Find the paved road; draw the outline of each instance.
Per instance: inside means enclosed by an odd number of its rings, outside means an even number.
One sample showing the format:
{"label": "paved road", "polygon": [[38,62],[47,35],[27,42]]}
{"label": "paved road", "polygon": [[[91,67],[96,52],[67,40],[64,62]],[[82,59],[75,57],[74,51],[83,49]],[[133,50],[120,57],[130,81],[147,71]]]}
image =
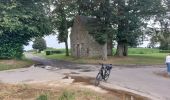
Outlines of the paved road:
{"label": "paved road", "polygon": [[[106,85],[107,87],[119,89],[123,90],[127,90],[131,92],[135,93],[154,98],[153,100],[170,100],[170,78],[166,78],[155,74],[156,73],[162,72],[166,70],[164,65],[161,66],[163,67],[153,67],[147,66],[149,67],[133,68],[128,67],[128,68],[123,67],[119,67],[115,66],[114,67],[112,70],[111,75],[107,83],[103,83],[100,85]],[[43,80],[46,79],[52,75],[50,79],[51,80],[54,78],[54,81],[56,77],[53,77],[57,73],[58,76],[60,76],[60,74],[67,73],[73,73],[74,75],[81,76],[95,77],[99,69],[99,66],[91,65],[86,65],[76,64],[68,62],[57,60],[51,60],[35,56],[34,56],[30,54],[26,54],[26,57],[44,64],[45,65],[49,65],[53,67],[55,69],[51,71],[49,70],[44,72],[44,70],[43,69],[42,73],[46,73],[49,72],[46,77],[38,76],[37,73],[41,73],[41,70],[35,71],[32,72],[37,74],[35,74],[35,77],[39,78],[38,77]],[[30,72],[28,71],[20,71],[20,75],[17,71],[17,74],[14,74],[12,71],[11,74],[7,71],[8,72],[0,72],[0,81],[5,81],[10,82],[10,79],[14,78],[15,76],[18,77],[22,77],[22,78],[16,78],[21,80],[16,80],[18,81],[22,81],[22,80],[23,76],[25,81],[29,80],[30,77],[27,79],[24,77],[29,76],[30,76]],[[60,68],[62,69],[55,70],[56,67]],[[24,76],[25,74],[23,74],[27,72],[26,76]],[[33,79],[36,80],[36,79],[37,78]],[[79,74],[74,74],[77,73]],[[34,75],[33,73],[33,75],[32,78]],[[11,77],[13,78],[8,78]]]}
{"label": "paved road", "polygon": [[94,69],[99,68],[95,65],[82,64],[78,64],[66,61],[58,60],[47,59],[42,57],[36,56],[32,54],[28,53],[25,54],[26,58],[27,58],[40,63],[41,64],[51,66],[62,69],[68,69],[81,70],[85,70],[83,71],[88,70],[96,70]]}
{"label": "paved road", "polygon": [[[151,66],[138,68],[126,68],[124,67],[122,68],[114,66],[114,68],[112,71],[112,73],[108,81],[108,83],[122,87],[130,89],[150,95],[157,97],[161,100],[170,100],[170,78],[165,78],[161,76],[156,75],[155,73],[157,73],[165,71],[166,69],[164,65],[163,65],[159,67],[149,67]],[[63,67],[61,68],[71,68],[72,70],[72,67],[83,69],[89,69],[89,72],[81,73],[84,76],[88,76],[95,77],[99,68],[97,68],[92,65],[83,65],[70,63],[56,60],[55,62],[54,60],[54,65],[58,65]],[[43,60],[40,62],[44,62],[44,58]],[[58,63],[55,63],[56,62]],[[71,66],[68,66],[69,65]]]}

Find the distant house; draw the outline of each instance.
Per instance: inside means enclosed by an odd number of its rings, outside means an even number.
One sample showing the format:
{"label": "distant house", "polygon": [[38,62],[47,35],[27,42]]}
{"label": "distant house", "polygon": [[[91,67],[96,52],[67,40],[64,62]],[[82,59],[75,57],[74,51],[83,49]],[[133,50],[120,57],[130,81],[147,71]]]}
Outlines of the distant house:
{"label": "distant house", "polygon": [[[95,40],[91,34],[89,34],[89,27],[88,29],[89,25],[88,24],[91,19],[91,21],[94,20],[95,22],[95,18],[92,18],[84,16],[77,15],[75,18],[72,29],[70,36],[71,48],[71,55],[74,57],[99,57],[103,59],[107,59],[107,44],[102,45],[95,41]],[[91,28],[93,28],[92,26]]]}

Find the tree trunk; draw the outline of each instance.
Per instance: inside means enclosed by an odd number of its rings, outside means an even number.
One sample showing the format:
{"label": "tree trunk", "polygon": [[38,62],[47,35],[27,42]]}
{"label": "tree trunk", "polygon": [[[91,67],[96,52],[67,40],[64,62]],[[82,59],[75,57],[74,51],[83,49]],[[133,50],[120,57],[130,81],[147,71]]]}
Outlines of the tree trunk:
{"label": "tree trunk", "polygon": [[124,50],[123,54],[124,56],[128,56],[128,44],[126,43],[124,43]]}
{"label": "tree trunk", "polygon": [[124,49],[123,47],[123,43],[119,42],[118,43],[115,56],[116,56],[122,57],[123,55],[123,50],[124,52],[123,48]]}
{"label": "tree trunk", "polygon": [[112,53],[113,45],[113,33],[112,33],[108,34],[107,49],[107,55],[109,56],[113,56],[113,51]]}
{"label": "tree trunk", "polygon": [[122,56],[127,56],[128,54],[128,44],[123,42],[118,42],[117,48],[115,56],[124,57]]}
{"label": "tree trunk", "polygon": [[113,43],[112,38],[109,37],[108,41],[107,42],[107,54],[108,56],[112,56],[113,55],[112,51],[113,47]]}
{"label": "tree trunk", "polygon": [[70,56],[69,55],[68,43],[69,42],[65,41],[65,47],[66,53],[65,51],[66,55],[66,56]]}
{"label": "tree trunk", "polygon": [[103,49],[102,52],[103,50],[101,57],[102,55],[102,60],[107,60],[107,43],[105,43],[102,49]]}

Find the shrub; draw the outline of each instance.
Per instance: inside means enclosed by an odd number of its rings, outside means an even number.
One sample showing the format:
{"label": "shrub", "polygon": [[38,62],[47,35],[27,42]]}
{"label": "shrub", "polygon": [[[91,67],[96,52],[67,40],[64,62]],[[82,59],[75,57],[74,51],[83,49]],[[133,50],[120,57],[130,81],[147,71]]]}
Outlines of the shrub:
{"label": "shrub", "polygon": [[6,59],[17,58],[21,58],[23,55],[23,48],[21,44],[13,43],[9,43],[7,44],[1,44],[0,49],[0,59]]}
{"label": "shrub", "polygon": [[51,55],[51,51],[46,51],[46,55]]}
{"label": "shrub", "polygon": [[50,51],[46,51],[46,55],[59,54],[65,53],[61,50],[48,50]]}

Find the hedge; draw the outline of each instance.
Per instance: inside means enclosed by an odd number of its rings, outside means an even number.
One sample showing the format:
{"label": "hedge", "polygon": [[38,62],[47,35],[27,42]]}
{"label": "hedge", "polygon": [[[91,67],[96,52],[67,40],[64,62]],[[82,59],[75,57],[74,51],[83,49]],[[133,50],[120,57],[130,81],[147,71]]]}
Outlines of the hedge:
{"label": "hedge", "polygon": [[59,54],[65,53],[63,51],[59,50],[48,50],[44,52],[46,52],[46,55]]}

